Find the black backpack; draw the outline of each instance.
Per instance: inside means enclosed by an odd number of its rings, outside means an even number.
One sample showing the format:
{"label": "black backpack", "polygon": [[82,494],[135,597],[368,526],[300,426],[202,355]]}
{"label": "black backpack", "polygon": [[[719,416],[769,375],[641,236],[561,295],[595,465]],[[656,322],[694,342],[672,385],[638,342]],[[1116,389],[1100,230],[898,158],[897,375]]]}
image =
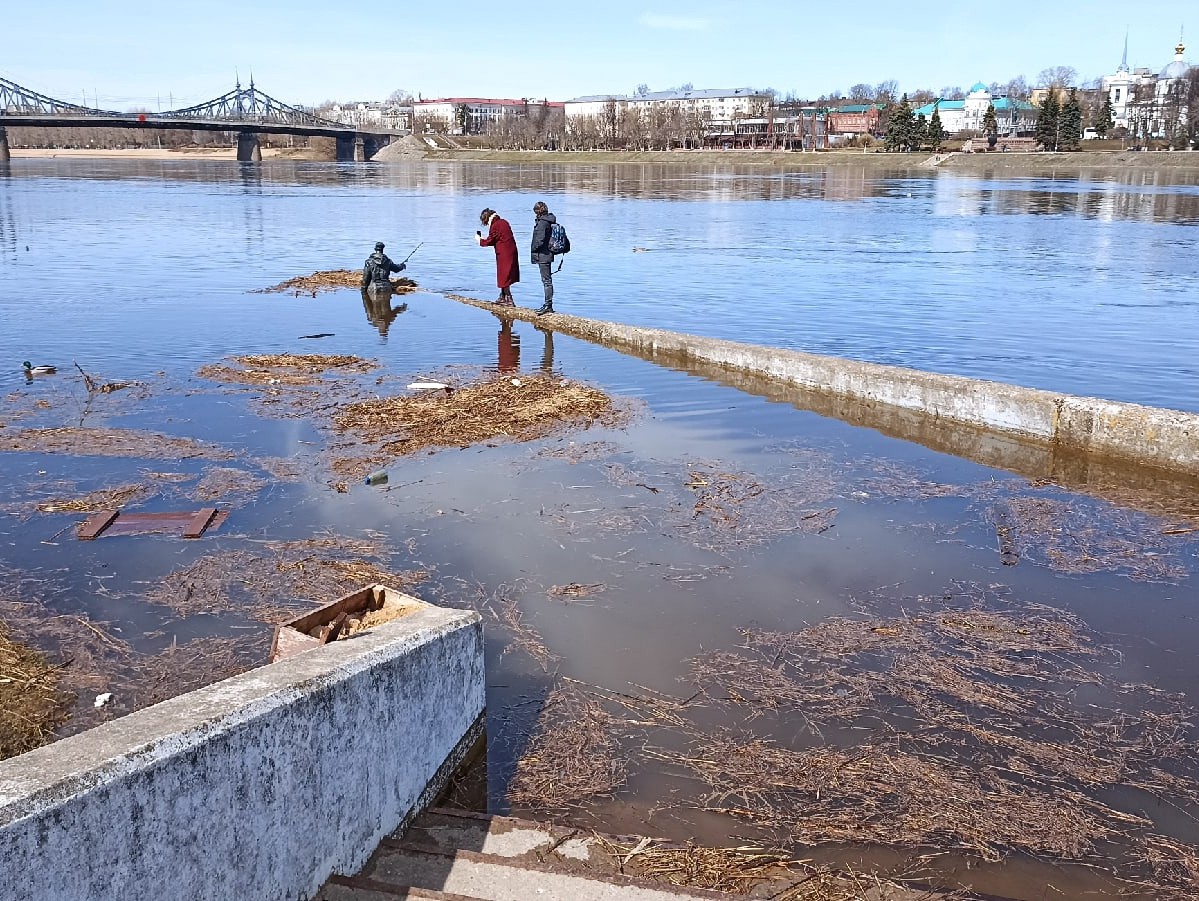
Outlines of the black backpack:
{"label": "black backpack", "polygon": [[549,252],[554,255],[562,255],[570,252],[571,246],[565,227],[556,222],[550,225],[550,229],[548,241]]}

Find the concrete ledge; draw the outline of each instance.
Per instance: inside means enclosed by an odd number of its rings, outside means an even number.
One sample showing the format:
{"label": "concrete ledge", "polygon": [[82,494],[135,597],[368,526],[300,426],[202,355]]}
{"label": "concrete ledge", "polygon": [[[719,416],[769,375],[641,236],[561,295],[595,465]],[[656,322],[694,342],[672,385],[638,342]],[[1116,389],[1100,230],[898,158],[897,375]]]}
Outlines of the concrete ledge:
{"label": "concrete ledge", "polygon": [[539,326],[670,365],[690,368],[695,364],[717,367],[731,374],[756,376],[827,398],[854,402],[856,424],[871,425],[872,418],[884,422],[900,410],[918,414],[928,427],[968,427],[1039,445],[1059,452],[1154,469],[1175,476],[1199,479],[1199,414],[1044,391],[1000,383],[844,359],[583,318],[559,313],[540,317],[523,308],[503,308],[471,298],[448,294],[448,298],[486,309],[499,316],[533,321]]}
{"label": "concrete ledge", "polygon": [[0,764],[0,899],[38,899],[308,899],[331,874],[358,872],[381,839],[407,820],[428,797],[430,786],[469,745],[485,704],[482,624],[478,614],[429,606],[383,626],[195,691]]}

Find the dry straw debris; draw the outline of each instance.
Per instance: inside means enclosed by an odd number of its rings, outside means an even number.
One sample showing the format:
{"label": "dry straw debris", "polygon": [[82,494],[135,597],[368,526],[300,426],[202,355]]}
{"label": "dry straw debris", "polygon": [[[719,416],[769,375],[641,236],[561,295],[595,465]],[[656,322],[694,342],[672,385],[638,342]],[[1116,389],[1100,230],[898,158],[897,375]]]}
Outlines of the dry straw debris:
{"label": "dry straw debris", "polygon": [[[691,773],[704,788],[700,805],[796,843],[847,842],[963,850],[992,861],[1019,852],[1103,867],[1114,866],[1112,848],[1120,848],[1121,876],[1168,893],[1197,887],[1158,865],[1151,851],[1161,839],[1150,819],[1112,806],[1110,792],[1140,791],[1192,809],[1199,801],[1198,747],[1189,736],[1193,712],[1179,700],[1116,679],[1117,656],[1100,646],[1074,616],[1035,604],[1007,610],[939,606],[928,598],[913,605],[931,608],[887,617],[834,617],[799,633],[747,632],[741,650],[709,654],[692,662],[693,675],[713,704],[740,712],[745,723],[776,714],[806,722],[809,738],[789,743],[732,728],[710,732],[691,727],[687,752],[648,749],[648,756]],[[846,747],[823,737],[861,735]]]}
{"label": "dry straw debris", "polygon": [[182,616],[240,611],[250,618],[272,624],[293,616],[299,610],[327,603],[368,584],[380,583],[403,591],[419,583],[428,575],[424,570],[397,572],[384,565],[391,555],[382,539],[354,539],[327,536],[310,539],[264,543],[260,552],[239,550],[205,556],[172,573],[144,594],[147,603],[163,605]]}
{"label": "dry straw debris", "polygon": [[72,695],[60,689],[60,671],[38,651],[15,642],[5,624],[0,621],[0,760],[23,753],[49,741],[56,728],[67,718],[73,699]]}
{"label": "dry straw debris", "polygon": [[539,715],[535,732],[525,753],[517,763],[515,773],[508,790],[508,799],[513,805],[538,809],[563,809],[587,798],[610,794],[625,782],[627,776],[625,763],[619,750],[609,713],[598,701],[573,686],[556,689],[547,697]]}
{"label": "dry straw debris", "polygon": [[379,364],[351,355],[290,354],[256,354],[235,356],[230,361],[236,365],[212,364],[201,367],[197,374],[201,377],[226,384],[293,387],[319,385],[328,371],[362,374],[372,371]]}
{"label": "dry straw debris", "polygon": [[0,451],[8,451],[155,459],[199,459],[222,460],[232,459],[235,454],[225,449],[188,438],[173,437],[152,432],[120,429],[77,427],[30,429],[13,432],[0,432]]}
{"label": "dry straw debris", "polygon": [[334,426],[340,432],[352,432],[371,442],[379,442],[381,453],[396,457],[435,447],[463,447],[494,440],[529,441],[546,436],[568,425],[583,427],[596,423],[615,426],[624,419],[606,394],[595,388],[540,372],[515,378],[504,376],[492,377],[448,391],[437,391],[363,401],[349,405],[335,417]]}
{"label": "dry straw debris", "polygon": [[[311,275],[293,277],[273,286],[255,291],[250,293],[292,293],[296,296],[307,293],[314,297],[319,292],[338,290],[348,288],[361,289],[362,277],[361,271],[347,270],[314,271]],[[417,283],[406,277],[391,279],[392,289],[397,293],[408,293],[415,290]]]}

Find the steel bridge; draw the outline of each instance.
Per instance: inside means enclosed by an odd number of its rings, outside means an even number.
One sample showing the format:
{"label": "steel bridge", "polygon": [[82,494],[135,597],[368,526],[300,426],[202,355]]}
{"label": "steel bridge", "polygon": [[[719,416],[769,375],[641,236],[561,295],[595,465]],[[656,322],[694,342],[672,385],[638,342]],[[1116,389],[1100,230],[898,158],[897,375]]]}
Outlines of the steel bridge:
{"label": "steel bridge", "polygon": [[306,110],[280,102],[258,89],[252,79],[246,89],[238,82],[234,90],[201,104],[159,113],[126,113],[91,108],[54,99],[0,77],[0,162],[10,158],[5,126],[34,126],[62,128],[113,127],[145,129],[178,129],[237,132],[237,161],[256,162],[262,160],[258,134],[285,134],[336,138],[336,160],[349,161],[370,159],[378,150],[403,133],[385,129],[366,131],[353,126],[321,118]]}

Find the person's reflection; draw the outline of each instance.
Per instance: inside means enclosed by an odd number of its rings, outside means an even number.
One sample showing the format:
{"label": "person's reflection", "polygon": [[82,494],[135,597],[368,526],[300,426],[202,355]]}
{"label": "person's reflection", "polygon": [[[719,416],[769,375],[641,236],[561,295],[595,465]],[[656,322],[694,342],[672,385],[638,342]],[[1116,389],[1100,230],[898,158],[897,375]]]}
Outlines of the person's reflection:
{"label": "person's reflection", "polygon": [[520,336],[513,333],[511,320],[504,318],[501,323],[501,327],[498,334],[498,371],[502,373],[514,371],[519,368],[520,348]]}
{"label": "person's reflection", "polygon": [[372,288],[361,288],[361,293],[365,312],[368,322],[377,328],[382,338],[386,339],[390,325],[399,315],[407,310],[407,304],[403,303],[396,307],[391,306],[392,291],[385,289]]}
{"label": "person's reflection", "polygon": [[540,369],[547,374],[551,374],[553,370],[554,356],[553,331],[539,326],[535,326],[538,331],[542,332],[544,341]]}

